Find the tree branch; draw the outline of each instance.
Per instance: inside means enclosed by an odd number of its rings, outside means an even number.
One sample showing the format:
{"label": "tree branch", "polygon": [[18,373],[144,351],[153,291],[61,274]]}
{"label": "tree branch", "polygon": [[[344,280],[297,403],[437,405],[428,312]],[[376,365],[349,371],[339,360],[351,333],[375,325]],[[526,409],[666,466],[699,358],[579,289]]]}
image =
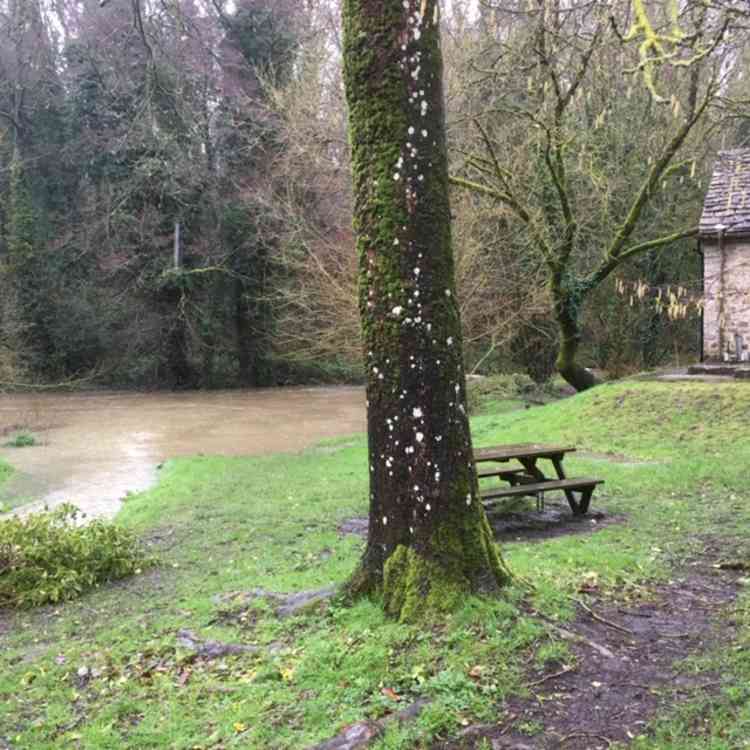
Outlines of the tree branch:
{"label": "tree branch", "polygon": [[667,171],[671,161],[682,146],[693,127],[700,118],[714,97],[714,87],[713,82],[709,85],[703,101],[692,117],[687,118],[653,166],[643,183],[631,207],[625,220],[616,233],[605,256],[609,259],[616,259],[637,225],[643,210],[648,203],[659,182]]}
{"label": "tree branch", "polygon": [[20,132],[21,126],[19,122],[9,113],[4,111],[0,111],[0,117],[4,118],[9,121],[16,131],[16,132]]}
{"label": "tree branch", "polygon": [[535,229],[530,213],[511,196],[491,187],[459,177],[449,177],[449,182],[453,185],[471,190],[478,193],[490,196],[510,207],[516,214],[526,225],[534,241],[548,264],[552,262],[552,255],[550,247],[539,232]]}
{"label": "tree branch", "polygon": [[663,248],[681,239],[698,236],[699,227],[692,228],[651,240],[639,243],[630,247],[622,252],[616,257],[607,259],[591,274],[584,281],[584,286],[588,289],[592,289],[607,278],[611,272],[628,259],[651,250]]}

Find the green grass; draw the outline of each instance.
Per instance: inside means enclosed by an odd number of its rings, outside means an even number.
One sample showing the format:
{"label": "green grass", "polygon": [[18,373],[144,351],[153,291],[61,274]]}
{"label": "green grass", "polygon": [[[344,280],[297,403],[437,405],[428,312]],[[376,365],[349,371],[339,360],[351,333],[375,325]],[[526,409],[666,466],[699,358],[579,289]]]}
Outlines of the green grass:
{"label": "green grass", "polygon": [[14,472],[13,468],[10,464],[0,457],[0,488],[4,484],[10,479]]}
{"label": "green grass", "polygon": [[15,473],[14,468],[0,456],[0,514],[4,513],[12,508],[13,504],[4,499],[3,494],[3,488]]}
{"label": "green grass", "polygon": [[545,404],[558,399],[569,393],[570,387],[557,377],[544,384],[537,384],[527,375],[516,373],[517,374],[497,375],[469,379],[469,409],[471,414],[493,413],[498,414],[530,407],[534,405]]}
{"label": "green grass", "polygon": [[19,471],[4,459],[0,456],[0,514],[2,514],[27,503],[33,501],[34,498],[24,496],[17,493],[14,488],[15,480],[19,478]]}
{"label": "green grass", "polygon": [[[427,747],[431,738],[457,732],[465,722],[502,721],[497,706],[508,694],[523,693],[523,673],[529,666],[564,660],[566,651],[531,611],[561,620],[573,616],[569,594],[594,573],[602,590],[621,596],[667,576],[676,559],[699,553],[704,535],[742,537],[750,519],[746,474],[750,459],[750,388],[743,384],[665,384],[633,381],[604,386],[579,396],[529,410],[487,412],[473,419],[475,445],[535,441],[575,443],[582,451],[625,454],[631,461],[615,463],[575,454],[565,461],[571,474],[591,474],[606,479],[593,502],[629,519],[593,534],[506,545],[503,552],[511,568],[534,586],[533,594],[521,581],[496,601],[470,600],[452,616],[427,628],[388,622],[376,602],[363,601],[350,608],[337,603],[281,622],[262,603],[239,618],[222,612],[213,595],[255,588],[292,592],[344,581],[362,552],[362,539],[336,533],[341,520],[367,514],[367,462],[364,436],[331,442],[302,454],[247,459],[201,457],[168,461],[156,488],[129,498],[118,520],[152,544],[161,559],[160,568],[57,608],[14,615],[0,641],[0,738],[17,750],[55,748],[306,748],[358,720],[378,717],[425,697],[433,701],[412,726],[391,729],[378,748]],[[664,718],[640,748],[738,748],[726,738],[746,734],[750,717],[745,693],[739,688],[704,707],[693,703]],[[268,647],[260,655],[228,658],[201,665],[175,643],[178,628],[189,628],[202,637]],[[750,684],[750,660],[745,649],[706,656],[706,666],[737,676],[738,684]],[[744,598],[738,606],[742,643],[750,644],[750,611]],[[717,732],[702,718],[716,715]]]}

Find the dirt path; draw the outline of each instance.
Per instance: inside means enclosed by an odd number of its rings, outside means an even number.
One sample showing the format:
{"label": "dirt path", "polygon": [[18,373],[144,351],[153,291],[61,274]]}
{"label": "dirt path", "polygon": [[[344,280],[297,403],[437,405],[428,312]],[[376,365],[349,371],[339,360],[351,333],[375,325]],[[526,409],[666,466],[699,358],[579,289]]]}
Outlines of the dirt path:
{"label": "dirt path", "polygon": [[512,699],[503,708],[496,724],[467,727],[458,741],[435,746],[434,750],[463,750],[488,746],[495,750],[602,750],[617,742],[627,743],[643,732],[657,713],[699,694],[720,690],[721,675],[689,674],[680,667],[687,656],[704,653],[734,638],[735,625],[727,611],[739,591],[738,574],[713,568],[714,559],[704,558],[677,571],[671,581],[653,588],[653,599],[616,605],[581,595],[578,619],[556,633],[568,641],[571,634],[581,640],[571,641],[572,658],[569,663],[552,666],[543,673],[529,675],[529,697]]}

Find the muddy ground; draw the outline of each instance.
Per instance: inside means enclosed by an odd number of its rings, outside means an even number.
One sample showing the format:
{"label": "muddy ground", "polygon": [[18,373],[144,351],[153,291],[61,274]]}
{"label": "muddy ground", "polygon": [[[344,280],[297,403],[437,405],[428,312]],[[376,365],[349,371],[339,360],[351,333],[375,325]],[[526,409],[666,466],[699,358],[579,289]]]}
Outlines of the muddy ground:
{"label": "muddy ground", "polygon": [[737,572],[715,568],[718,552],[709,550],[705,556],[676,571],[669,582],[655,586],[647,600],[620,605],[581,594],[578,618],[557,633],[571,642],[573,657],[565,664],[552,665],[543,673],[529,674],[529,697],[510,699],[500,710],[497,723],[466,728],[458,741],[436,745],[433,750],[466,750],[479,747],[482,740],[494,750],[604,750],[617,742],[626,743],[643,733],[657,714],[690,698],[719,691],[723,685],[721,675],[701,673],[691,674],[684,665],[686,657],[702,654],[732,640],[736,632],[731,607],[740,587]]}
{"label": "muddy ground", "polygon": [[[615,743],[627,743],[647,730],[647,725],[659,714],[688,699],[720,691],[722,675],[689,672],[684,664],[687,657],[703,654],[733,640],[736,631],[731,608],[739,590],[742,573],[717,567],[728,553],[727,542],[706,541],[703,556],[676,569],[668,582],[654,585],[638,599],[616,602],[601,599],[595,591],[578,593],[578,617],[563,628],[553,622],[549,625],[558,637],[569,642],[573,656],[564,664],[549,665],[545,671],[528,674],[528,697],[513,698],[499,709],[496,723],[464,728],[458,740],[435,745],[432,750],[467,750],[488,746],[495,750],[605,750]],[[591,533],[626,519],[597,510],[584,517],[573,517],[564,500],[547,502],[544,514],[526,507],[512,513],[487,514],[499,541],[537,541],[572,533]],[[343,533],[367,534],[367,518],[344,521],[339,530]]]}
{"label": "muddy ground", "polygon": [[[594,509],[584,516],[573,516],[565,500],[547,499],[542,513],[531,508],[530,501],[516,501],[514,509],[503,505],[487,511],[488,519],[498,542],[528,541],[542,541],[546,539],[572,534],[592,533],[617,523],[625,521],[625,516]],[[366,539],[368,528],[368,520],[365,516],[344,520],[338,527],[339,534],[355,534]]]}

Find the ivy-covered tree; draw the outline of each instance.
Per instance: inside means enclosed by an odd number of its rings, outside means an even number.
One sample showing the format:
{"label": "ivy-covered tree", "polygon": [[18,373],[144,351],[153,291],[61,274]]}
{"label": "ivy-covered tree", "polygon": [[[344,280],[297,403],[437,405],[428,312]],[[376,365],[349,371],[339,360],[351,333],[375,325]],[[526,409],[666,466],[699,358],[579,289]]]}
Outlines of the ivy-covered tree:
{"label": "ivy-covered tree", "polygon": [[353,594],[380,592],[388,613],[407,621],[456,606],[467,594],[496,592],[508,579],[479,499],[466,404],[459,312],[455,292],[444,117],[439,0],[346,0],[343,7],[344,41],[344,75],[348,102],[354,188],[354,220],[359,260],[360,311],[366,357],[370,486],[369,532],[365,553],[349,585]]}

